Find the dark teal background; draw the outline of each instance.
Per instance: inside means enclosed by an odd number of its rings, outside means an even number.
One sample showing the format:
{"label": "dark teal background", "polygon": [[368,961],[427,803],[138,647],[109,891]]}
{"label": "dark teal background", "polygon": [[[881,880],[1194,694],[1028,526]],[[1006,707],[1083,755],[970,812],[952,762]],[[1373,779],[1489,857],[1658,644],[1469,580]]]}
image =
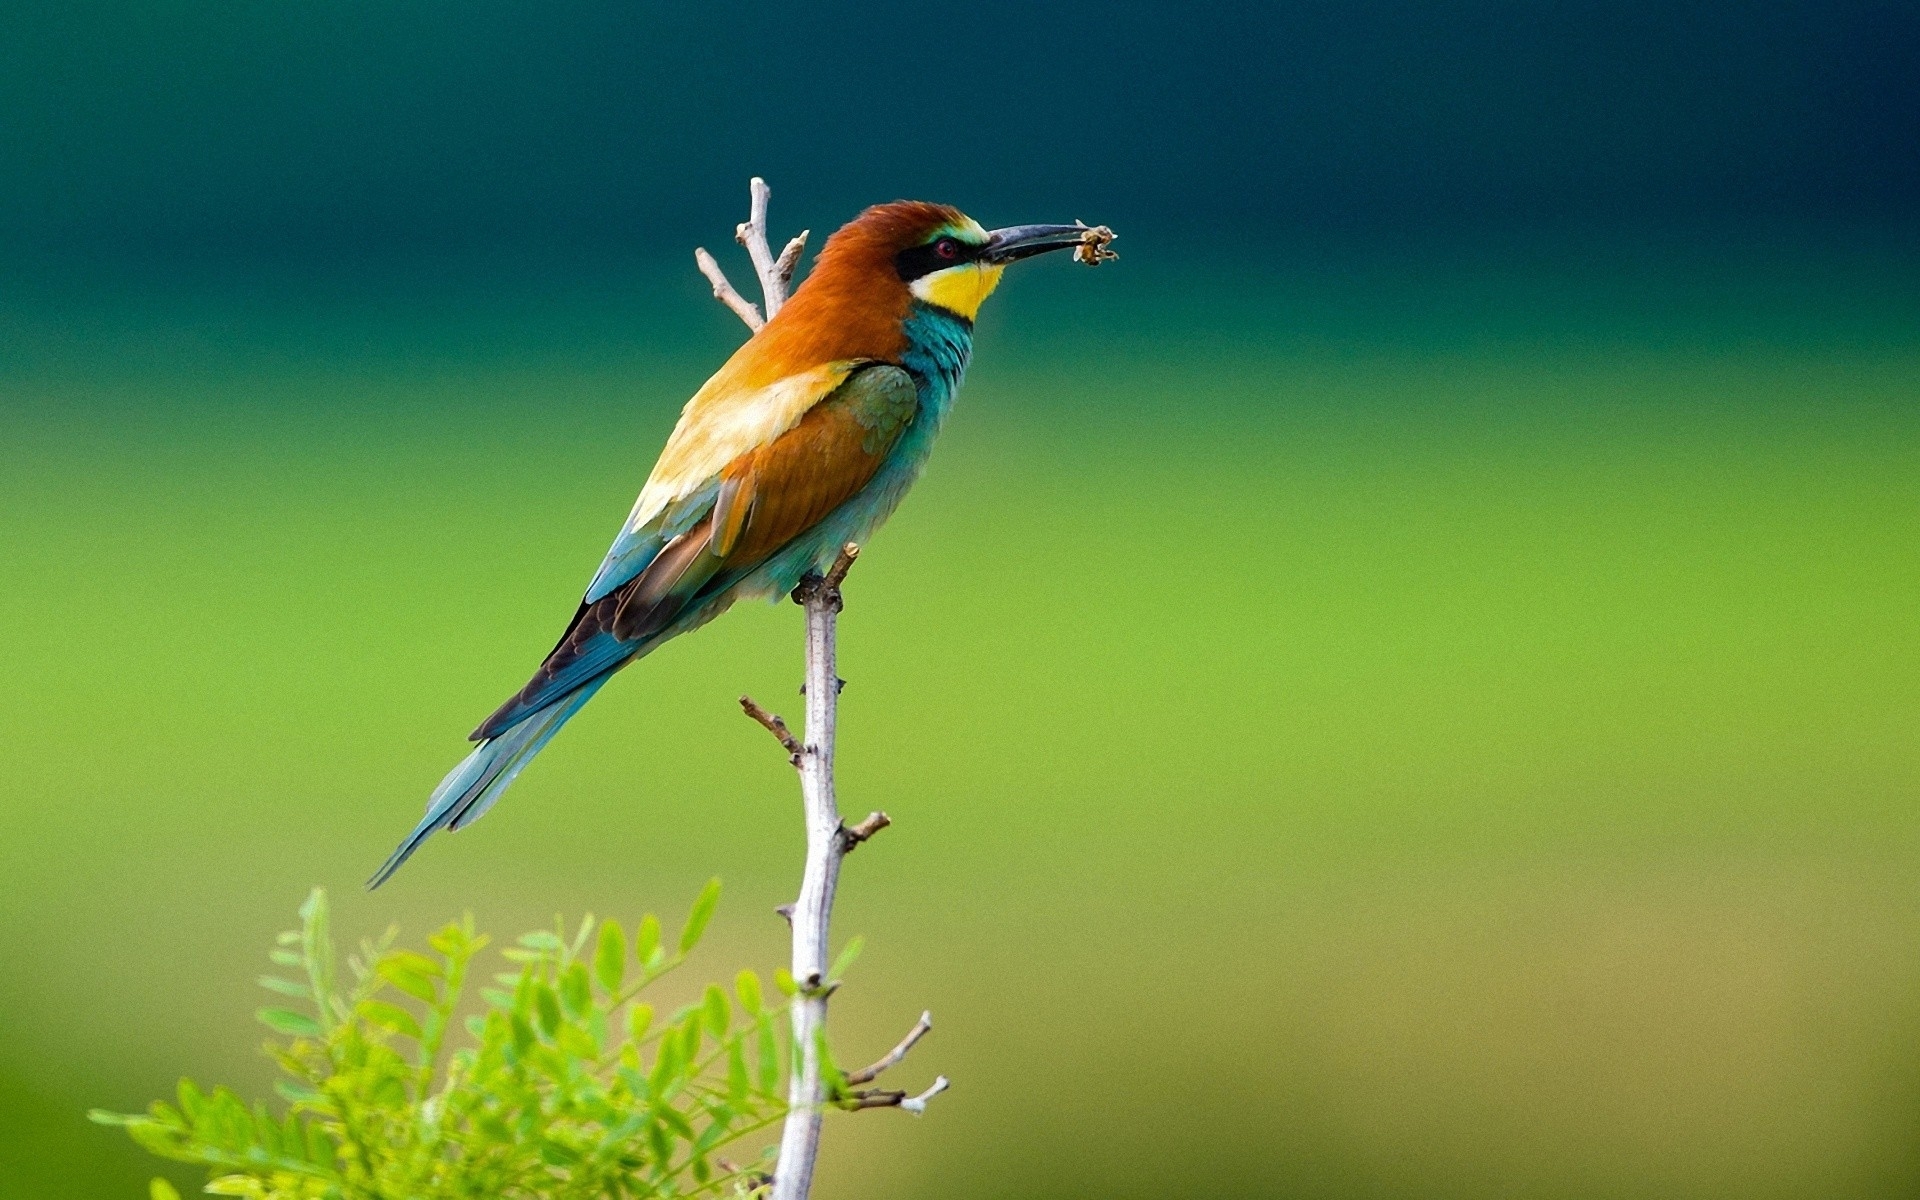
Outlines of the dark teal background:
{"label": "dark teal background", "polygon": [[138,1107],[186,1072],[266,1094],[253,976],[310,884],[331,888],[342,933],[426,929],[464,910],[501,935],[577,912],[676,914],[710,874],[729,884],[701,971],[776,966],[800,849],[791,775],[733,697],[795,710],[799,624],[792,606],[743,608],[615,680],[482,825],[434,843],[385,891],[359,892],[480,718],[522,681],[572,607],[685,399],[743,336],[690,267],[695,243],[729,263],[751,173],[773,182],[775,230],[825,233],[869,202],[905,195],[956,202],[988,224],[1086,219],[1118,228],[1123,261],[1094,273],[1047,261],[1015,269],[981,317],[977,363],[925,481],[860,563],[844,627],[843,807],[899,823],[849,863],[838,931],[869,938],[833,1018],[843,1059],[878,1053],[927,1006],[938,1022],[901,1081],[957,1080],[923,1121],[875,1112],[830,1123],[822,1184],[832,1196],[1894,1197],[1920,1188],[1920,23],[1911,5],[751,6],[29,2],[0,15],[0,1197],[138,1197],[155,1166],[84,1110]]}
{"label": "dark teal background", "polygon": [[1700,229],[1735,220],[1905,219],[1920,196],[1920,15],[1894,0],[1782,3],[1359,3],[1071,6],[997,1],[966,6],[586,3],[557,5],[409,0],[381,5],[21,0],[0,21],[0,242],[17,251],[173,261],[381,259],[431,249],[482,252],[559,246],[657,256],[711,230],[749,172],[780,180],[787,217],[823,226],[877,197],[933,194],[990,214],[1092,212],[1137,236],[1258,256],[1262,238],[1292,230],[1499,230],[1569,222]]}

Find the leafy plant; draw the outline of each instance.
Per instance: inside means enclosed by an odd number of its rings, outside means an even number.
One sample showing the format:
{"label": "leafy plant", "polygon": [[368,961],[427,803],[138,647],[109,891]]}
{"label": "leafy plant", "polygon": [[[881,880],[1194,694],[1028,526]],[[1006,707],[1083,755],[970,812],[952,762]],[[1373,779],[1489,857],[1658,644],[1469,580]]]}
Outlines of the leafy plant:
{"label": "leafy plant", "polygon": [[[767,1177],[719,1158],[718,1152],[780,1120],[791,1047],[753,972],[740,971],[731,993],[709,985],[700,1001],[660,1018],[639,993],[685,961],[711,916],[720,891],[717,879],[702,890],[674,946],[663,945],[659,920],[647,915],[631,940],[618,922],[584,919],[570,937],[564,925],[526,935],[501,953],[514,967],[480,990],[481,1008],[464,1019],[467,1044],[447,1049],[470,971],[487,942],[466,918],[433,934],[426,954],[396,947],[393,930],[337,965],[324,890],[315,889],[300,910],[301,928],[281,935],[271,959],[296,974],[262,976],[260,983],[289,1003],[260,1010],[258,1019],[283,1038],[266,1046],[287,1077],[276,1087],[285,1104],[281,1116],[222,1087],[208,1091],[182,1079],[175,1103],[156,1101],[144,1115],[93,1112],[94,1121],[119,1126],[154,1154],[211,1168],[210,1193],[266,1200],[372,1200],[692,1197],[726,1190],[753,1193]],[[154,1200],[175,1200],[172,1185],[154,1180]],[[791,997],[784,971],[775,981]]]}

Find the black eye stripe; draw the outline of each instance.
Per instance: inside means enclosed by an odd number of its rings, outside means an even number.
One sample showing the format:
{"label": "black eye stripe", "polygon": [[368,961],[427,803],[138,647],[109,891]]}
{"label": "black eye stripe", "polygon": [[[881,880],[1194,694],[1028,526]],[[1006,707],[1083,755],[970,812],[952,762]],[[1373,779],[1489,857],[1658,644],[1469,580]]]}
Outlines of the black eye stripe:
{"label": "black eye stripe", "polygon": [[[900,251],[894,260],[901,280],[909,282],[936,271],[973,261],[979,257],[985,247],[970,244],[957,238],[944,236],[927,243]],[[953,257],[943,257],[939,250],[943,244],[950,244],[954,250]]]}

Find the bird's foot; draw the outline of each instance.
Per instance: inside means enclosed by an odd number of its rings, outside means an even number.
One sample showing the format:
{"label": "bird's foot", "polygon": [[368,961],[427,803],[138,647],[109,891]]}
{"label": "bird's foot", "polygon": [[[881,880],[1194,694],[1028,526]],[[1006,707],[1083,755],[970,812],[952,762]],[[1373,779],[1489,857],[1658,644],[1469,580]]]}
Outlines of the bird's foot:
{"label": "bird's foot", "polygon": [[829,584],[824,576],[810,573],[801,579],[791,593],[791,600],[802,607],[823,603],[837,613],[843,609],[843,598],[838,587]]}
{"label": "bird's foot", "polygon": [[803,576],[790,595],[794,602],[803,606],[824,604],[837,614],[844,607],[840,587],[859,555],[860,549],[856,543],[849,542],[843,547],[825,575],[811,572]]}

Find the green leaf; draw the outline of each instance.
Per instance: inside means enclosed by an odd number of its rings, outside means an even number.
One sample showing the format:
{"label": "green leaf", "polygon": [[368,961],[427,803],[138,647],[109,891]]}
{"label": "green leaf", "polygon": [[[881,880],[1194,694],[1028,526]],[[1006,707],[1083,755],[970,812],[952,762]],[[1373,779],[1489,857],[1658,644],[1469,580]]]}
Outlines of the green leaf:
{"label": "green leaf", "polygon": [[258,1009],[256,1016],[258,1020],[274,1031],[288,1036],[314,1038],[320,1037],[321,1030],[314,1018],[290,1009],[275,1007]]}
{"label": "green leaf", "polygon": [[280,1126],[266,1111],[264,1104],[256,1102],[253,1113],[255,1130],[253,1135],[259,1146],[271,1155],[280,1155],[283,1151]]}
{"label": "green leaf", "polygon": [[671,1107],[664,1107],[656,1111],[656,1116],[682,1138],[689,1141],[694,1139],[695,1133],[691,1125],[682,1113]]}
{"label": "green leaf", "polygon": [[281,1080],[274,1083],[274,1090],[281,1098],[291,1104],[308,1104],[321,1100],[321,1093],[309,1086]]}
{"label": "green leaf", "polygon": [[390,959],[382,960],[376,970],[379,976],[406,994],[430,1004],[437,1000],[437,990],[431,978],[412,969],[406,964]]}
{"label": "green leaf", "polygon": [[680,1039],[676,1037],[663,1037],[660,1042],[654,1066],[647,1079],[649,1092],[657,1097],[679,1073]]}
{"label": "green leaf", "polygon": [[471,939],[467,929],[458,923],[450,923],[429,938],[429,946],[438,953],[450,959],[465,957],[472,948]]}
{"label": "green leaf", "polygon": [[709,985],[705,992],[703,1012],[708,1028],[716,1040],[725,1038],[731,1023],[731,1007],[725,993],[716,985]]}
{"label": "green leaf", "polygon": [[653,1006],[643,1003],[635,1003],[628,1009],[629,1039],[637,1043],[645,1037],[654,1015]]}
{"label": "green leaf", "polygon": [[335,1161],[336,1153],[335,1143],[319,1122],[313,1122],[306,1127],[307,1147],[307,1157],[309,1161],[325,1169],[332,1169]]}
{"label": "green leaf", "polygon": [[388,952],[382,961],[419,975],[437,979],[445,973],[442,964],[431,957],[403,949],[396,949]]}
{"label": "green leaf", "polygon": [[829,981],[838,981],[856,959],[864,948],[864,937],[857,935],[848,941],[834,961],[827,975]]}
{"label": "green leaf", "polygon": [[661,928],[657,917],[650,913],[643,917],[636,934],[636,956],[638,961],[651,970],[663,956],[660,948]]}
{"label": "green leaf", "polygon": [[694,903],[680,937],[678,945],[679,953],[684,955],[691,951],[697,944],[711,918],[720,895],[721,885],[718,877],[709,880]]}
{"label": "green leaf", "polygon": [[789,998],[795,997],[799,992],[799,988],[794,978],[787,968],[776,968],[774,975],[774,982],[777,990]]}
{"label": "green leaf", "polygon": [[756,1016],[762,1011],[764,1004],[760,980],[756,973],[749,969],[742,969],[735,978],[735,991],[744,1012],[750,1016]]}
{"label": "green leaf", "polygon": [[406,1010],[396,1005],[379,1001],[364,1001],[357,1008],[363,1019],[378,1027],[417,1041],[422,1038],[422,1030],[415,1017]]}
{"label": "green leaf", "polygon": [[609,920],[601,925],[594,960],[595,977],[604,991],[610,994],[618,993],[624,980],[625,966],[625,933],[617,921]]}
{"label": "green leaf", "polygon": [[563,972],[560,979],[561,998],[568,1013],[577,1018],[584,1016],[591,1006],[591,991],[587,969],[584,963],[576,961]]}
{"label": "green leaf", "polygon": [[[566,956],[569,960],[581,957],[581,952],[595,923],[593,915],[589,913],[584,915],[576,935],[569,947]],[[564,930],[564,925],[556,917],[556,923]]]}
{"label": "green leaf", "polygon": [[815,1034],[816,1052],[820,1063],[823,1078],[831,1080],[838,1078],[844,1082],[842,1075],[833,1058],[824,1025],[817,1028]]}
{"label": "green leaf", "polygon": [[542,930],[521,935],[517,940],[518,944],[529,949],[556,953],[564,949],[564,944],[558,935],[550,931]]}
{"label": "green leaf", "polygon": [[406,994],[429,1004],[437,1003],[438,993],[434,980],[443,977],[444,971],[441,964],[423,955],[407,951],[392,951],[382,958],[376,968],[378,975]]}
{"label": "green leaf", "polygon": [[180,1194],[170,1182],[163,1178],[155,1177],[150,1181],[149,1192],[150,1200],[181,1200]]}
{"label": "green leaf", "polygon": [[728,1046],[728,1069],[727,1078],[729,1100],[737,1107],[744,1107],[749,1097],[751,1085],[741,1040],[734,1040]]}
{"label": "green leaf", "polygon": [[311,990],[307,985],[274,976],[263,975],[257,978],[258,984],[266,989],[291,998],[307,1000],[312,1000]]}
{"label": "green leaf", "polygon": [[536,1012],[541,1029],[548,1038],[553,1037],[561,1024],[562,1016],[557,999],[552,988],[542,980],[534,984],[534,997]]}

